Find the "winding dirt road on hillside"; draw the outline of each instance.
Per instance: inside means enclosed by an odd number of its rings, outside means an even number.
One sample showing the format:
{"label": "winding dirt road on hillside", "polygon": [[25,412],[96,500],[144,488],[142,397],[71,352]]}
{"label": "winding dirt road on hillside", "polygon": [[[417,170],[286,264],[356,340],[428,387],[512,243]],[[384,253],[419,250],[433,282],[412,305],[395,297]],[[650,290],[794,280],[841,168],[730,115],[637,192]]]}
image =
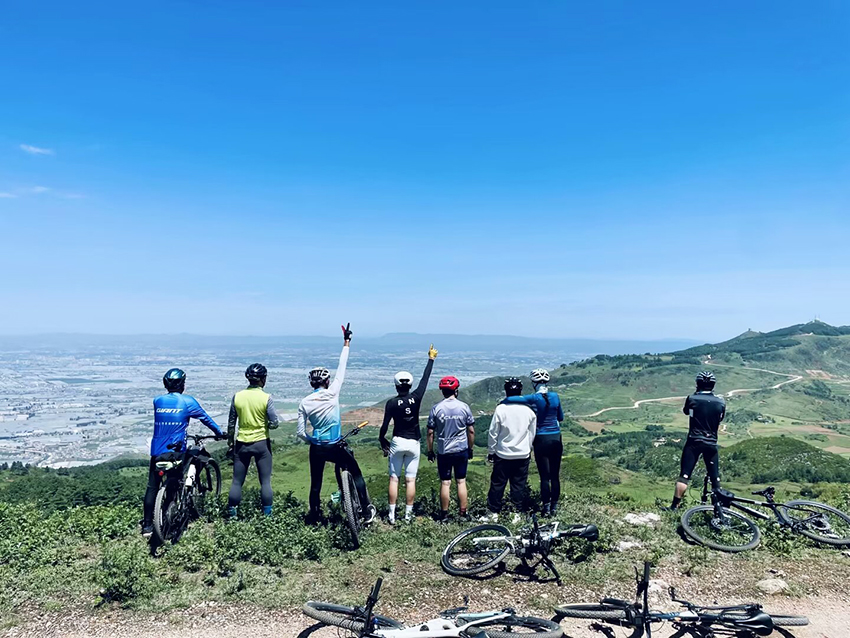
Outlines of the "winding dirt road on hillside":
{"label": "winding dirt road on hillside", "polygon": [[[727,397],[731,397],[740,394],[772,389],[778,389],[785,385],[802,380],[804,377],[800,375],[793,375],[760,368],[742,367],[744,369],[763,372],[789,378],[779,383],[765,388],[744,388],[731,390],[723,395]],[[667,397],[635,401],[633,405],[629,406],[617,406],[604,408],[593,413],[578,417],[587,419],[599,416],[609,411],[620,410],[638,409],[641,405],[649,403],[659,403],[684,400],[686,396],[674,396],[672,397]],[[741,366],[734,366],[714,363],[706,360],[703,364],[709,366],[741,369]]]}

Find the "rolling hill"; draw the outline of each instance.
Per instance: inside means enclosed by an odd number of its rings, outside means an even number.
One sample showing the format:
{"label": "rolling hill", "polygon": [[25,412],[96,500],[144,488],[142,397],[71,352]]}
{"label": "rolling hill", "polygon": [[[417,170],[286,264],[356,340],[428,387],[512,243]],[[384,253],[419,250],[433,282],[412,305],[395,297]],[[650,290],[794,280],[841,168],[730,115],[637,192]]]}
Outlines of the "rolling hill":
{"label": "rolling hill", "polygon": [[[725,443],[758,436],[789,435],[828,451],[850,456],[850,327],[835,327],[817,320],[765,333],[750,330],[730,340],[663,354],[599,355],[552,370],[551,388],[560,394],[566,413],[596,434],[603,428],[615,432],[642,430],[648,425],[657,424],[676,429],[687,428],[680,411],[682,398],[693,390],[693,377],[703,368],[713,369],[718,378],[717,392],[726,396],[729,407],[724,439]],[[502,377],[490,377],[461,390],[461,396],[481,417],[489,414],[503,395]],[[424,405],[429,406],[441,398],[435,389],[426,394]]]}

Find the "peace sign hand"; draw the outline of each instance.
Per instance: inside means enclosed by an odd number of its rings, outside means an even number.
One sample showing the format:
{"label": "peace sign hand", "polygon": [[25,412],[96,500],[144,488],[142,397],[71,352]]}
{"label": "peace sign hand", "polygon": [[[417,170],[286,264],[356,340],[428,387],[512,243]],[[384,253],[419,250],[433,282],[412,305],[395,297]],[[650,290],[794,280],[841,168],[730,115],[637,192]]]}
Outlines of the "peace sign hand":
{"label": "peace sign hand", "polygon": [[345,342],[349,342],[350,341],[353,333],[350,329],[350,323],[345,324],[347,325],[341,326]]}

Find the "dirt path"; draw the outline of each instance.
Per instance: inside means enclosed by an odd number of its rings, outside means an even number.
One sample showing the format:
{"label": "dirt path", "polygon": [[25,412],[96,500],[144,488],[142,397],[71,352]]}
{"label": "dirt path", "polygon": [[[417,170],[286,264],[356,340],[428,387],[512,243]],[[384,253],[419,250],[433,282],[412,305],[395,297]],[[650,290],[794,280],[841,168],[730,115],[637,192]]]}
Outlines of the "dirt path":
{"label": "dirt path", "polygon": [[[723,395],[727,397],[731,397],[738,394],[754,392],[771,389],[778,389],[788,384],[800,381],[804,378],[803,376],[777,372],[765,369],[745,367],[745,369],[764,372],[790,378],[771,386],[764,388],[744,388],[731,390]],[[587,419],[592,418],[613,410],[620,410],[637,409],[643,404],[660,402],[681,401],[685,399],[685,396],[676,396],[659,398],[639,400],[634,402],[632,406],[616,406],[601,409],[591,414],[578,417]],[[741,368],[741,366],[734,366],[723,364],[717,364],[705,360],[704,365],[719,367],[734,368]]]}
{"label": "dirt path", "polygon": [[[207,604],[197,606],[183,612],[164,615],[147,615],[118,611],[95,615],[84,613],[43,614],[21,627],[9,630],[2,634],[7,637],[50,637],[79,638],[121,637],[144,638],[195,638],[200,635],[215,638],[336,638],[340,636],[336,628],[319,626],[295,610],[264,609],[250,606],[228,606]],[[850,600],[837,598],[810,598],[802,599],[780,598],[769,602],[765,607],[775,613],[805,615],[811,620],[808,627],[792,628],[786,633],[774,632],[774,636],[789,638],[846,638],[850,633]],[[562,624],[566,636],[573,638],[605,638],[605,634],[591,628],[588,621],[565,620]],[[653,629],[653,636],[668,638],[674,633],[671,627],[664,626]],[[418,620],[434,617],[439,610],[424,610],[416,614]],[[625,638],[630,633],[622,628],[610,627],[617,638]]]}

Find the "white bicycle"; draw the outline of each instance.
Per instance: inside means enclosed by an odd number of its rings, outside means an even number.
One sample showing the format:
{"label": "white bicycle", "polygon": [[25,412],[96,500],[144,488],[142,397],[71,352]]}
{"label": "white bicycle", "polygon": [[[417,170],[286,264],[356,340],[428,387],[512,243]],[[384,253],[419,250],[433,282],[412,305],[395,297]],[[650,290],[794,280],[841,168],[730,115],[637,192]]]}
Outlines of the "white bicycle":
{"label": "white bicycle", "polygon": [[383,579],[378,579],[367,599],[365,607],[347,607],[329,603],[313,601],[307,602],[302,609],[304,614],[324,624],[349,630],[357,638],[515,638],[521,636],[536,636],[540,638],[561,638],[564,632],[556,622],[538,618],[517,616],[512,609],[479,613],[466,613],[467,607],[459,607],[442,612],[439,618],[408,628],[402,623],[390,618],[373,614],[373,609],[378,600]]}

